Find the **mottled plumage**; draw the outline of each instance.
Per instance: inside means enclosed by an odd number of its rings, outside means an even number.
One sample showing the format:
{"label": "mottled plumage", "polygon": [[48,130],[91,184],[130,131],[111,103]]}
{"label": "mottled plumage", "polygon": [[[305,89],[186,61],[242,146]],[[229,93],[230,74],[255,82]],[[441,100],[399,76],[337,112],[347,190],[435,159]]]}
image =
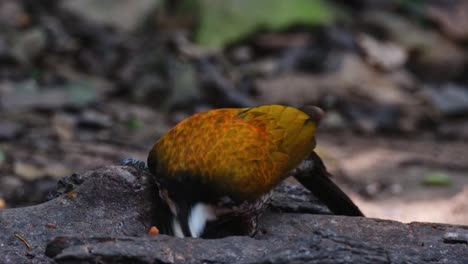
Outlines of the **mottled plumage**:
{"label": "mottled plumage", "polygon": [[[268,105],[251,108],[232,108],[218,109],[196,114],[184,120],[160,138],[153,147],[148,158],[148,167],[164,190],[162,196],[168,201],[176,222],[185,235],[190,231],[187,223],[190,218],[191,210],[199,203],[212,205],[218,218],[224,215],[241,215],[248,210],[249,206],[258,210],[260,201],[264,204],[265,196],[281,181],[305,158],[311,153],[315,145],[316,120],[296,108],[278,105]],[[198,206],[196,212],[207,211],[202,207]]]}

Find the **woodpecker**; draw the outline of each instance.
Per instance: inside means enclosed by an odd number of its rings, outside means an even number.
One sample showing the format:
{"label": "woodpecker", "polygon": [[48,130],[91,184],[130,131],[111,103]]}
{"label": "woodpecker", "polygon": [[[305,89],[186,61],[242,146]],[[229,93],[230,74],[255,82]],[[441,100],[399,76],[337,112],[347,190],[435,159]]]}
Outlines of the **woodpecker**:
{"label": "woodpecker", "polygon": [[[256,221],[270,195],[272,189],[288,176],[289,172],[294,169],[307,157],[311,155],[315,146],[315,133],[323,111],[317,107],[311,107],[305,112],[292,107],[279,105],[265,105],[251,108],[224,108],[198,113],[182,121],[160,138],[154,145],[149,153],[147,163],[150,171],[159,187],[159,196],[166,203],[169,213],[168,221],[160,227],[162,233],[183,237],[218,237],[227,234],[253,234],[256,229]],[[314,176],[305,176],[301,173],[300,181],[324,195],[326,199],[332,201],[331,209],[337,209],[339,215],[341,208],[354,207],[350,210],[341,210],[348,215],[362,215],[349,198],[330,180],[318,180],[319,186],[314,185]],[[323,171],[323,162],[316,163],[315,169],[322,174],[316,177],[328,178]]]}

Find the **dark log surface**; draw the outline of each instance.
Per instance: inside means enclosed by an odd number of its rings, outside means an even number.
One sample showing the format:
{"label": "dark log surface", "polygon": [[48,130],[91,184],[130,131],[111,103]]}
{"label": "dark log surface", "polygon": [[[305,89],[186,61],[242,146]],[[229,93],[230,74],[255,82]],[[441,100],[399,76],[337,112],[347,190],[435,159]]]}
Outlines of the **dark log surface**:
{"label": "dark log surface", "polygon": [[291,184],[283,184],[276,190],[270,207],[260,220],[259,233],[253,238],[239,236],[213,240],[173,238],[163,235],[151,236],[147,234],[157,210],[154,185],[149,175],[129,167],[113,166],[68,177],[59,183],[57,198],[37,206],[0,210],[0,263],[232,263],[461,263],[468,263],[468,226],[421,223],[402,224],[398,222],[366,218],[311,214],[311,213],[330,213],[302,188]]}

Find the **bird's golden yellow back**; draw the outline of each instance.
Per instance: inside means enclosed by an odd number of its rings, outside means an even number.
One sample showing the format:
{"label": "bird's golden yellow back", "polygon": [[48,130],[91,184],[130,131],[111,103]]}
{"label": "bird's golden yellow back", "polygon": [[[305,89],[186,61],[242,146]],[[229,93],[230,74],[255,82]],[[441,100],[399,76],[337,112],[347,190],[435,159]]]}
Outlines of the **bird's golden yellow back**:
{"label": "bird's golden yellow back", "polygon": [[180,123],[160,138],[153,147],[148,158],[148,166],[156,176],[178,181],[180,177],[195,177],[200,183],[211,187],[221,194],[229,196],[236,200],[254,200],[269,191],[277,184],[311,152],[315,145],[315,134],[316,124],[308,115],[296,108],[278,105],[269,105],[250,108],[233,108],[217,109],[193,115]]}

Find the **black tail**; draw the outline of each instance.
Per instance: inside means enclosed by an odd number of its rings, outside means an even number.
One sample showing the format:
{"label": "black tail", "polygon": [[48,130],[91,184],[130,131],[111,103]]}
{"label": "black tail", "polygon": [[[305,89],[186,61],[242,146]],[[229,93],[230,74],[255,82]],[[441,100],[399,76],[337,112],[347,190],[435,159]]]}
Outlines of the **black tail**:
{"label": "black tail", "polygon": [[296,179],[309,190],[334,213],[338,215],[357,216],[365,216],[360,210],[346,194],[330,179],[330,174],[327,170],[320,157],[314,152],[312,152],[311,156],[305,161],[301,165],[293,174]]}

